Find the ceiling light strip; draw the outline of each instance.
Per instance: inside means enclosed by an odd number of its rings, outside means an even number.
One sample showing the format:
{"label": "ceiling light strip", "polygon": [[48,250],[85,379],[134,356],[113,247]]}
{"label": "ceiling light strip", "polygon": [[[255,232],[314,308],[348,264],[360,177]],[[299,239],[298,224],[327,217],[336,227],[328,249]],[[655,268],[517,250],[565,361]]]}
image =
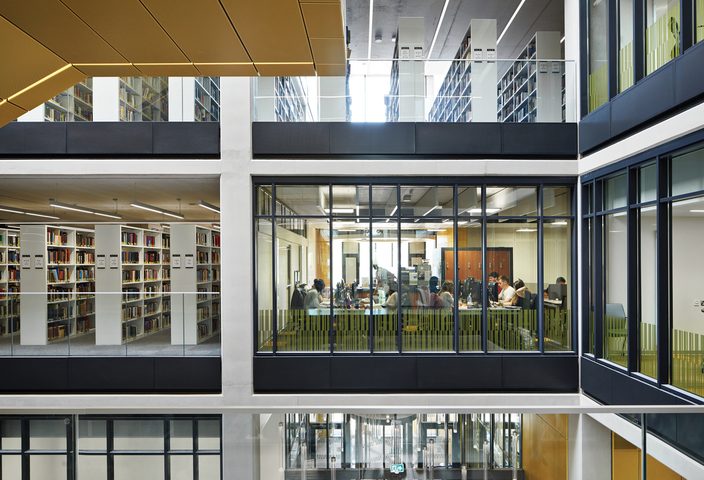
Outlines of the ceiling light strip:
{"label": "ceiling light strip", "polygon": [[122,219],[122,217],[118,215],[105,212],[77,205],[73,205],[55,201],[51,201],[50,206],[52,207],[84,213],[96,215],[114,219]]}
{"label": "ceiling light strip", "polygon": [[518,14],[520,10],[525,3],[526,0],[521,0],[521,1],[517,7],[513,14],[510,18],[504,29],[500,35],[497,40],[497,45],[499,44]]}
{"label": "ceiling light strip", "polygon": [[[373,23],[373,14],[374,0],[370,0],[369,17],[369,21],[368,44],[368,49],[367,60],[371,60],[372,39]],[[398,42],[398,37],[397,40]]]}
{"label": "ceiling light strip", "polygon": [[38,217],[51,219],[55,220],[59,220],[60,218],[55,216],[42,214],[6,206],[0,206],[0,211],[17,214],[33,216]]}
{"label": "ceiling light strip", "polygon": [[185,217],[179,214],[147,204],[139,202],[134,202],[130,204],[133,207],[152,212],[157,213],[179,219],[183,220]]}
{"label": "ceiling light strip", "polygon": [[427,59],[430,59],[432,53],[438,37],[441,26],[449,4],[449,0],[445,0],[437,26],[427,55]]}
{"label": "ceiling light strip", "polygon": [[216,213],[220,215],[220,208],[214,205],[209,203],[202,200],[200,200],[197,205],[201,207]]}

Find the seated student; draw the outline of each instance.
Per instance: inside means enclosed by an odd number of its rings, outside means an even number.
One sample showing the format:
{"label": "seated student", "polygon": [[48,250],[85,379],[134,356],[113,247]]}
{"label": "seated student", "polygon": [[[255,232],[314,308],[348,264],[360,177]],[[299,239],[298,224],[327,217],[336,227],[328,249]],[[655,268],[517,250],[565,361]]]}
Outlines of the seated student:
{"label": "seated student", "polygon": [[532,295],[522,279],[518,279],[514,282],[513,287],[516,293],[512,299],[512,305],[519,306],[524,309],[528,309],[533,308],[532,301]]}
{"label": "seated student", "polygon": [[397,286],[395,282],[391,282],[387,292],[387,296],[385,304],[383,306],[387,308],[396,308],[398,305],[398,295],[396,290]]}
{"label": "seated student", "polygon": [[322,299],[321,293],[325,286],[325,282],[321,279],[314,279],[313,288],[309,290],[306,294],[303,307],[307,310],[310,309],[316,309],[320,308],[320,304]]}
{"label": "seated student", "polygon": [[500,278],[498,272],[494,271],[489,274],[487,289],[488,287],[489,296],[488,300],[494,302],[498,301],[498,296],[501,290]]}
{"label": "seated student", "polygon": [[500,305],[507,306],[512,305],[512,300],[515,295],[515,289],[509,284],[509,280],[507,276],[501,275],[499,278],[499,282],[501,289],[501,291],[498,296],[498,301]]}
{"label": "seated student", "polygon": [[452,293],[450,293],[454,291],[454,287],[453,283],[449,281],[445,281],[442,285],[441,291],[438,297],[439,308],[451,308],[454,304],[454,299]]}

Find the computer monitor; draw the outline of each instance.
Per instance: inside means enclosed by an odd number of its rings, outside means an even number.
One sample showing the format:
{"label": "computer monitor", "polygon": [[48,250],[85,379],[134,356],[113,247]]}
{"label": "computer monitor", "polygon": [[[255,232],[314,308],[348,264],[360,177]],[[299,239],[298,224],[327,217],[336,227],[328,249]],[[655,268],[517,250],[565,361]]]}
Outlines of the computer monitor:
{"label": "computer monitor", "polygon": [[494,282],[490,282],[487,287],[488,293],[488,297],[489,301],[498,301],[499,292],[498,288],[498,284]]}
{"label": "computer monitor", "polygon": [[548,287],[548,299],[561,301],[563,304],[567,296],[567,284],[550,284]]}

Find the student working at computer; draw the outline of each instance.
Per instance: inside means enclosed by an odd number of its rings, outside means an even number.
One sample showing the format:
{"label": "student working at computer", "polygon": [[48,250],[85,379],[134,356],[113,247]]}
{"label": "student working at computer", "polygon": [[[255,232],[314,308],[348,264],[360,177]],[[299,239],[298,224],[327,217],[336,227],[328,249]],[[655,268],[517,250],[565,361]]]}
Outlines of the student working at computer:
{"label": "student working at computer", "polygon": [[499,278],[499,285],[501,289],[500,293],[498,295],[498,304],[502,306],[509,306],[513,305],[513,299],[516,294],[516,290],[511,286],[509,282],[509,278],[505,275],[501,275]]}

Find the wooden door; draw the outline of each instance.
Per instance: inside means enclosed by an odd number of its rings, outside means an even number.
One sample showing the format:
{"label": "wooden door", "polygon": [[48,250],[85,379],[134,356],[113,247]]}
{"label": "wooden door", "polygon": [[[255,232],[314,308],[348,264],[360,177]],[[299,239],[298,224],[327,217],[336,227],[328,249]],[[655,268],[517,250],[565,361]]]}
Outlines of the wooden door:
{"label": "wooden door", "polygon": [[[458,251],[459,274],[459,278],[463,281],[470,277],[479,280],[484,278],[482,270],[482,257],[480,248],[463,248]],[[508,248],[489,248],[487,252],[487,265],[489,273],[495,271],[500,275],[507,275],[512,281],[512,249]],[[452,248],[445,248],[443,251],[444,276],[442,280],[454,281],[454,256]]]}

